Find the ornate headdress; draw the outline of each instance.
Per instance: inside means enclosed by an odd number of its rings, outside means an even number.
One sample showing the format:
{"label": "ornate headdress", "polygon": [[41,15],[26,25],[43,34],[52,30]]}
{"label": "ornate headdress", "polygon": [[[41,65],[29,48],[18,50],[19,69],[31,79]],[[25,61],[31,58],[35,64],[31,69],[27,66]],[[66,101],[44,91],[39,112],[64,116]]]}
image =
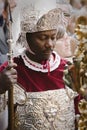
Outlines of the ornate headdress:
{"label": "ornate headdress", "polygon": [[60,9],[55,8],[55,9],[50,10],[47,14],[43,15],[38,21],[36,27],[38,31],[43,31],[48,30],[57,29],[59,24],[61,24],[62,12]]}
{"label": "ornate headdress", "polygon": [[47,13],[50,13],[51,15],[55,15],[57,20],[56,19],[57,23],[57,30],[58,28],[61,24],[64,28],[65,25],[63,24],[65,23],[64,20],[64,14],[61,8],[55,8],[51,10]]}
{"label": "ornate headdress", "polygon": [[24,32],[34,33],[35,32],[44,31],[48,30],[57,29],[57,27],[61,20],[62,11],[59,9],[53,9],[47,13],[45,14],[40,18],[39,17],[39,12],[36,10],[34,10],[30,11],[29,8],[24,8],[23,10],[21,24],[21,31]]}

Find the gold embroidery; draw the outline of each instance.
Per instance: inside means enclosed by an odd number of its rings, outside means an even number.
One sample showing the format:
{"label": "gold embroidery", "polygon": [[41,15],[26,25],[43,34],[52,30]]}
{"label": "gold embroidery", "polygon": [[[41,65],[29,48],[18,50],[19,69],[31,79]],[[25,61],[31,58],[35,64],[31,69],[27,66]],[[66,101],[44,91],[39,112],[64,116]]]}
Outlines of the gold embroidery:
{"label": "gold embroidery", "polygon": [[[19,124],[18,129],[16,127],[16,130],[49,130],[74,130],[75,128],[74,123],[75,119],[74,102],[75,93],[73,91],[67,88],[68,90],[66,94],[66,89],[52,90],[51,90],[43,92],[39,92],[27,93],[27,100],[25,105],[21,105],[17,107],[17,112],[20,124],[19,122]],[[72,96],[70,99],[67,94],[72,95]]]}

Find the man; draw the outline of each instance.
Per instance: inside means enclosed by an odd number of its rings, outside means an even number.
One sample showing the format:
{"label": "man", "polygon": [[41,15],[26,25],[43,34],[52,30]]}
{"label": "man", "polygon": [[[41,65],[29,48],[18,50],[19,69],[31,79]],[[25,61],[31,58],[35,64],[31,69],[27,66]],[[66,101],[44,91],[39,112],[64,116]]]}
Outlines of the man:
{"label": "man", "polygon": [[[26,47],[26,49],[21,56],[14,58],[14,62],[18,65],[14,68],[17,70],[18,78],[18,84],[20,84],[22,88],[26,91],[26,100],[27,101],[22,104],[19,103],[21,102],[17,102],[21,97],[21,93],[22,93],[20,89],[15,88],[16,92],[15,94],[17,99],[16,102],[18,105],[16,111],[16,116],[15,114],[16,119],[15,123],[16,130],[25,130],[29,129],[36,130],[60,130],[58,129],[65,130],[75,130],[75,117],[74,100],[75,98],[78,94],[73,91],[67,87],[65,85],[63,79],[63,74],[64,68],[66,64],[66,61],[61,59],[57,53],[53,51],[54,47],[56,43],[57,27],[62,14],[60,10],[55,10],[58,12],[48,12],[48,13],[44,15],[38,20],[34,17],[30,17],[30,13],[28,8],[25,8],[22,13],[23,14],[23,18],[21,22],[21,38],[23,43]],[[6,64],[2,65],[6,67]]]}

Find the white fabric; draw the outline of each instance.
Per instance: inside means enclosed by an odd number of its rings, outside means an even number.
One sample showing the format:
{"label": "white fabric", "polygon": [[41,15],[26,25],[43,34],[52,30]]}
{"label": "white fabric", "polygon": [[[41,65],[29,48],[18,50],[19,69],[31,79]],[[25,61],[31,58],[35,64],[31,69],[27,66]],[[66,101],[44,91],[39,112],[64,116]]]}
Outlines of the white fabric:
{"label": "white fabric", "polygon": [[[31,69],[37,71],[44,72],[48,72],[48,68],[45,68],[44,70],[44,65],[42,65],[31,60],[27,57],[25,53],[23,53],[22,56],[22,58],[26,66]],[[51,71],[55,70],[59,65],[60,63],[60,56],[55,52],[52,53],[55,55],[55,60],[53,60],[54,58],[51,54],[51,58],[49,58],[50,70]]]}

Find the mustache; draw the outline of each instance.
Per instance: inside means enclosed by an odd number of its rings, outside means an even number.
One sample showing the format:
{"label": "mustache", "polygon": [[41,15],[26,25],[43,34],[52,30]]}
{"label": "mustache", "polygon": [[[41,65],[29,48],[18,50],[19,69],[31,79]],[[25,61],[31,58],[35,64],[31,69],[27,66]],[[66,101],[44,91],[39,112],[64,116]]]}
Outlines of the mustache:
{"label": "mustache", "polygon": [[48,48],[50,49],[46,49],[42,52],[46,53],[44,52],[52,52],[53,50],[53,48]]}

